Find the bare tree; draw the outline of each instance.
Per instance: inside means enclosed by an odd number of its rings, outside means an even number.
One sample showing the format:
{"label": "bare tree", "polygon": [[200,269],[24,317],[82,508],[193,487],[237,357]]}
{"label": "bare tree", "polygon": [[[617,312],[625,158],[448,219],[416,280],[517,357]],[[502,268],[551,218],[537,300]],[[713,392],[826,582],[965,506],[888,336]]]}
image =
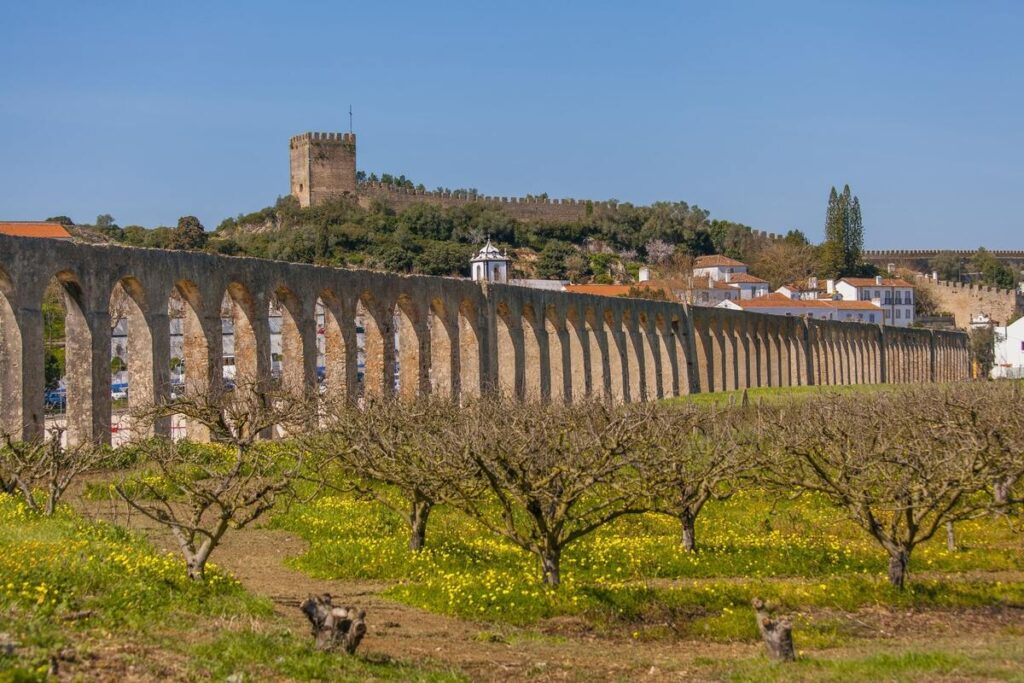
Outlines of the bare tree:
{"label": "bare tree", "polygon": [[[62,445],[64,429],[53,428],[48,431],[48,437],[25,441],[15,439],[7,432],[0,434],[0,490],[6,493],[20,492],[27,506],[35,512],[53,515],[65,491],[77,477],[98,468],[107,453],[100,446],[88,442],[68,447]],[[34,493],[40,489],[45,490],[45,501],[41,507]]]}
{"label": "bare tree", "polygon": [[561,406],[494,401],[474,404],[461,410],[459,418],[448,423],[445,436],[438,444],[445,450],[439,470],[447,501],[485,527],[538,557],[544,583],[553,587],[559,585],[562,552],[568,545],[621,516],[645,511],[637,502],[634,467],[639,425],[650,418],[650,407],[614,408],[598,402]]}
{"label": "bare tree", "polygon": [[712,499],[723,500],[732,494],[738,477],[752,467],[751,451],[740,444],[737,433],[741,419],[736,408],[727,409],[671,406],[651,413],[651,419],[643,424],[645,445],[638,450],[637,466],[639,473],[640,494],[648,499],[651,510],[679,519],[681,526],[681,543],[688,552],[696,549],[695,522],[705,504]]}
{"label": "bare tree", "polygon": [[976,516],[991,508],[991,500],[983,495],[994,475],[990,464],[971,440],[966,441],[956,418],[956,406],[948,400],[950,390],[933,387],[872,395],[826,396],[812,402],[759,408],[759,447],[766,480],[788,490],[816,492],[840,507],[881,545],[889,557],[888,581],[899,590],[904,586],[911,554],[916,546],[932,538],[946,523]]}
{"label": "bare tree", "polygon": [[255,447],[261,434],[276,426],[299,426],[308,423],[308,407],[305,401],[263,384],[243,382],[232,392],[216,391],[194,392],[167,403],[150,407],[138,414],[139,420],[155,420],[178,414],[207,426],[213,439],[230,447],[228,453],[165,440],[151,440],[145,450],[145,462],[155,467],[159,477],[135,476],[123,478],[114,488],[130,507],[169,529],[185,559],[189,579],[204,581],[206,562],[229,528],[242,528],[258,519],[279,501],[294,496],[293,483],[302,465],[302,448],[282,442],[283,446],[272,450]]}
{"label": "bare tree", "polygon": [[[347,402],[334,403],[327,413],[325,430],[314,438],[310,449],[318,460],[315,468],[310,468],[316,481],[326,488],[373,498],[402,518],[409,528],[409,550],[420,551],[425,545],[429,515],[439,497],[438,444],[448,424],[455,419],[459,408],[450,401],[426,399],[410,402],[382,398],[359,407]],[[398,491],[402,500],[401,506],[383,485]]]}

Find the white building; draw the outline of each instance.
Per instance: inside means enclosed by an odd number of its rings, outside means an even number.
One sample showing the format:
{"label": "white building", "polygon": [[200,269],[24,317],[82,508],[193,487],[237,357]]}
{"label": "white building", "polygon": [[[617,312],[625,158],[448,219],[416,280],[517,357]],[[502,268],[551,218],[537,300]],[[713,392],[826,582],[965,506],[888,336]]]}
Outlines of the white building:
{"label": "white building", "polygon": [[721,255],[699,256],[695,261],[693,269],[693,281],[690,287],[690,302],[698,305],[715,306],[726,300],[748,300],[767,295],[769,291],[768,282],[749,274],[747,265],[735,259]]}
{"label": "white building", "polygon": [[992,378],[1024,378],[1024,317],[1009,325],[994,327],[995,347],[994,364],[991,374]]}
{"label": "white building", "polygon": [[775,291],[791,299],[811,300],[828,299],[834,299],[834,281],[830,280],[822,281],[815,277],[810,277],[804,282],[795,282],[783,285]]}
{"label": "white building", "polygon": [[789,297],[777,292],[762,297],[746,300],[728,300],[722,302],[715,307],[776,315],[801,317],[848,322],[859,322],[869,324],[880,324],[883,319],[883,312],[880,307],[869,301],[850,301],[825,299],[813,300]]}
{"label": "white building", "polygon": [[511,260],[506,254],[501,254],[488,238],[485,244],[471,260],[471,272],[473,281],[480,281],[504,283],[508,282],[508,271]]}
{"label": "white building", "polygon": [[901,279],[877,276],[873,278],[844,278],[835,283],[835,291],[846,301],[859,301],[872,302],[883,310],[884,324],[900,327],[909,327],[914,321],[915,306],[914,285]]}

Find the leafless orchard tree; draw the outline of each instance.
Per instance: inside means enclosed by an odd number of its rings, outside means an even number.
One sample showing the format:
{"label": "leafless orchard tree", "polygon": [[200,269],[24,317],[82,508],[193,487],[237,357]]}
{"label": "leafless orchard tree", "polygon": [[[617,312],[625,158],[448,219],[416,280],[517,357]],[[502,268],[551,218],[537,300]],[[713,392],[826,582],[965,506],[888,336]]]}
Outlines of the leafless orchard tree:
{"label": "leafless orchard tree", "polygon": [[239,382],[235,391],[193,392],[164,404],[152,406],[138,413],[137,419],[153,421],[179,414],[208,428],[212,439],[230,447],[231,453],[225,455],[184,442],[179,444],[168,440],[151,440],[145,450],[145,462],[154,467],[160,477],[130,476],[115,484],[115,489],[131,508],[169,528],[185,558],[189,579],[204,581],[206,562],[229,528],[244,528],[259,518],[281,500],[294,496],[293,483],[302,465],[302,451],[294,442],[283,442],[273,449],[255,447],[261,435],[276,426],[299,427],[308,423],[311,408],[305,400],[262,383]]}
{"label": "leafless orchard tree", "polygon": [[641,497],[647,497],[650,510],[677,518],[681,525],[681,543],[687,551],[696,551],[695,522],[705,504],[712,499],[722,500],[732,495],[739,476],[752,469],[754,460],[750,449],[743,447],[738,433],[745,411],[732,407],[726,409],[685,406],[671,406],[653,411],[649,420],[642,424],[645,444],[638,450],[637,464]]}
{"label": "leafless orchard tree", "polygon": [[[316,461],[315,467],[308,468],[316,481],[326,488],[373,498],[401,517],[409,528],[409,550],[418,551],[424,547],[430,512],[441,496],[442,468],[439,441],[447,431],[447,425],[457,418],[459,407],[450,401],[426,398],[410,402],[387,399],[371,401],[360,407],[348,402],[332,403],[324,417],[325,429],[309,441],[309,449]],[[393,495],[382,484],[401,493],[402,503],[397,505]],[[450,461],[446,464],[450,469],[455,463]]]}
{"label": "leafless orchard tree", "polygon": [[915,547],[933,537],[947,523],[981,515],[991,507],[991,498],[985,494],[994,474],[991,464],[959,425],[956,406],[948,399],[949,390],[932,387],[871,395],[832,396],[810,401],[773,407],[759,407],[758,450],[765,480],[780,487],[818,493],[843,510],[884,548],[889,558],[888,581],[899,590],[904,586],[910,557]]}
{"label": "leafless orchard tree", "polygon": [[998,512],[1008,512],[1015,506],[1024,502],[1024,496],[1019,490],[1019,485],[1024,477],[1024,395],[1021,382],[1008,380],[975,385],[951,395],[947,398],[953,405],[964,435],[972,435],[984,452],[995,475],[991,485],[994,504]]}
{"label": "leafless orchard tree", "polygon": [[[90,443],[66,447],[62,445],[63,429],[53,428],[48,431],[48,438],[40,438],[28,441],[16,440],[11,434],[4,432],[0,436],[0,491],[12,494],[19,491],[29,509],[39,513],[53,515],[65,491],[78,476],[99,468],[106,454],[100,446]],[[41,506],[35,495],[36,490],[45,491],[45,501]]]}
{"label": "leafless orchard tree", "polygon": [[439,468],[446,500],[493,532],[538,557],[544,584],[554,587],[560,584],[560,560],[566,546],[621,516],[644,511],[636,499],[635,462],[641,424],[650,419],[652,408],[648,406],[616,408],[592,401],[568,406],[515,403],[497,400],[468,405],[449,423],[439,446],[444,449]]}

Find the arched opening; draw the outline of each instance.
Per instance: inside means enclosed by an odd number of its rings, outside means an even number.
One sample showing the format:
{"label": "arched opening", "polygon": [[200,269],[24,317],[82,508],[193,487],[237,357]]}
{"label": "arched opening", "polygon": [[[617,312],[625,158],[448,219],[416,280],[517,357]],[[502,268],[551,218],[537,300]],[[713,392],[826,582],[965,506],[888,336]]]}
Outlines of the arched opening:
{"label": "arched opening", "polygon": [[458,312],[458,371],[457,378],[459,396],[464,399],[479,397],[483,390],[482,382],[480,344],[478,331],[479,319],[475,305],[467,299],[461,302]]}
{"label": "arched opening", "polygon": [[[221,380],[225,389],[233,389],[236,384],[260,381],[280,372],[280,348],[277,342],[271,346],[269,328],[266,335],[259,334],[261,325],[257,322],[257,312],[254,298],[243,284],[236,282],[229,284],[222,299],[221,312],[223,335],[223,352]],[[210,380],[218,381],[215,377]]]}
{"label": "arched opening", "polygon": [[[170,393],[172,399],[188,393],[201,394],[223,382],[223,346],[226,338],[231,339],[225,333],[230,330],[230,320],[224,323],[218,310],[207,313],[198,288],[192,281],[183,280],[176,282],[168,298],[169,336],[169,370]],[[206,441],[209,437],[208,430],[200,424],[186,422],[180,415],[171,418],[170,431],[173,439],[187,438],[198,441]]]}
{"label": "arched opening", "polygon": [[44,402],[48,415],[47,423],[66,428],[66,443],[73,445],[91,441],[108,444],[110,438],[110,366],[108,361],[100,360],[105,356],[94,353],[94,332],[105,332],[109,339],[109,330],[92,330],[85,312],[83,292],[74,273],[64,271],[52,277],[43,295],[42,307],[44,322],[44,374],[46,390]]}
{"label": "arched opening", "polygon": [[638,402],[643,400],[643,369],[642,362],[643,354],[642,343],[637,322],[629,310],[622,312],[622,338],[625,355],[623,366],[625,376],[624,383],[625,390],[623,399],[628,402]]}
{"label": "arched opening", "polygon": [[318,354],[317,377],[322,386],[321,393],[330,400],[353,400],[358,398],[358,387],[356,379],[356,331],[355,324],[346,314],[338,297],[331,290],[323,290],[317,300],[316,317],[317,315]]}
{"label": "arched opening", "polygon": [[516,382],[516,349],[510,312],[506,304],[500,303],[496,307],[497,316],[495,322],[496,331],[497,389],[500,395],[508,397],[517,397]]}
{"label": "arched opening", "polygon": [[396,373],[397,391],[402,398],[412,398],[429,392],[429,378],[427,374],[428,369],[422,361],[423,355],[421,336],[419,330],[421,316],[410,298],[403,294],[397,300],[393,317],[396,328],[395,340],[397,364]]}
{"label": "arched opening", "polygon": [[569,351],[567,333],[564,320],[560,320],[553,305],[549,305],[546,309],[543,323],[545,336],[547,340],[549,367],[549,397],[552,402],[566,402],[571,396],[571,388],[567,389],[569,382],[566,371],[571,365],[571,359],[566,360],[566,356]]}
{"label": "arched opening", "polygon": [[[168,357],[158,364],[154,356],[154,333],[146,316],[146,296],[141,284],[135,277],[127,277],[116,283],[111,293],[108,307],[111,329],[111,439],[115,446],[136,434],[130,418],[131,413],[160,401],[166,394],[170,370]],[[167,434],[170,424],[162,422],[154,426],[156,433]]]}
{"label": "arched opening", "polygon": [[[579,401],[585,397],[592,395],[592,378],[589,370],[593,365],[593,357],[588,355],[590,348],[587,326],[575,307],[569,307],[566,314],[566,339],[568,347],[569,369],[567,381],[569,390],[569,400]],[[596,373],[599,378],[601,373]]]}
{"label": "arched opening", "polygon": [[394,324],[392,320],[387,320],[388,315],[376,309],[378,304],[369,292],[364,292],[358,301],[356,321],[358,345],[361,360],[357,361],[361,374],[362,397],[392,396],[394,392],[396,370],[394,366],[394,339],[391,329]]}
{"label": "arched opening", "polygon": [[542,351],[540,336],[545,333],[543,320],[538,320],[536,312],[530,304],[525,304],[522,309],[522,320],[526,323],[522,325],[523,351],[523,396],[526,401],[539,401],[543,394],[543,386],[546,380],[545,375],[549,374],[550,366]]}
{"label": "arched opening", "polygon": [[609,397],[615,402],[621,403],[627,400],[627,379],[625,375],[625,370],[627,366],[625,346],[626,342],[621,323],[617,321],[613,312],[609,310],[604,312],[605,324],[609,382]]}
{"label": "arched opening", "polygon": [[272,375],[280,380],[282,388],[297,395],[311,394],[316,383],[316,329],[302,302],[294,292],[286,286],[280,285],[274,291],[268,306],[272,360]]}
{"label": "arched opening", "polygon": [[448,398],[452,396],[456,385],[455,374],[458,370],[458,358],[453,355],[453,332],[449,321],[448,312],[442,300],[437,297],[430,302],[427,321],[430,344],[429,385],[431,395]]}

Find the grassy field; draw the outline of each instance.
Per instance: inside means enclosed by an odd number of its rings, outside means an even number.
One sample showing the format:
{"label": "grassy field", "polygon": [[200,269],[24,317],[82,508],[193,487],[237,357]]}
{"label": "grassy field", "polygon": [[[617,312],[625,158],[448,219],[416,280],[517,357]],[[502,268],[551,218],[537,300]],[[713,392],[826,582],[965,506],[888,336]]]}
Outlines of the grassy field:
{"label": "grassy field", "polygon": [[187,581],[180,558],[158,553],[139,535],[108,524],[87,521],[67,510],[50,519],[27,512],[22,502],[0,493],[0,639],[19,643],[14,656],[0,656],[0,681],[45,681],[54,655],[62,677],[88,671],[91,679],[112,680],[117,678],[219,680],[234,675],[241,680],[291,679],[296,680],[459,680],[453,675],[421,671],[398,663],[381,663],[315,652],[306,634],[284,626],[273,614],[270,602],[247,593],[236,580],[214,567],[205,585]]}
{"label": "grassy field", "polygon": [[951,553],[938,538],[917,550],[912,560],[910,589],[899,593],[885,582],[885,555],[866,535],[821,502],[807,497],[774,505],[756,492],[745,492],[723,502],[711,502],[697,524],[699,553],[687,553],[680,547],[678,523],[667,517],[651,515],[622,519],[571,547],[563,563],[563,586],[553,591],[539,584],[538,568],[529,555],[488,533],[458,513],[439,508],[432,518],[425,552],[410,554],[401,522],[375,503],[334,496],[295,509],[275,522],[309,540],[310,551],[293,561],[295,567],[319,577],[394,580],[387,596],[429,610],[498,624],[535,625],[550,618],[572,616],[601,633],[627,632],[637,641],[694,637],[723,642],[757,640],[757,628],[749,602],[755,596],[767,598],[794,616],[799,647],[820,649],[846,646],[871,635],[862,618],[868,612],[1024,607],[1024,560],[1020,536],[1004,519],[986,518],[957,525],[960,549]]}

